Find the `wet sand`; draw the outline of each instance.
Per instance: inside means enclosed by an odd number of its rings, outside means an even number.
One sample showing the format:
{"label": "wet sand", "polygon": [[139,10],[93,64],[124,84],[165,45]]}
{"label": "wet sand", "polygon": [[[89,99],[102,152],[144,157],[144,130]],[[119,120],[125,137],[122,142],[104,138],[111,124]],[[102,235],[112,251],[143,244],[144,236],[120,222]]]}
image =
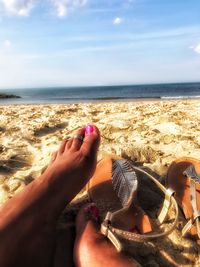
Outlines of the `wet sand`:
{"label": "wet sand", "polygon": [[[51,155],[58,147],[62,139],[72,135],[76,129],[88,123],[95,123],[101,131],[101,144],[98,157],[100,159],[108,154],[116,154],[140,163],[149,168],[158,175],[163,184],[169,164],[175,159],[182,156],[194,157],[200,159],[200,101],[196,100],[179,101],[121,102],[113,102],[85,104],[18,105],[0,106],[0,204],[4,203],[39,175],[50,160]],[[170,236],[147,245],[148,249],[144,245],[133,250],[137,252],[135,257],[145,266],[200,266],[199,255],[200,251],[196,243],[186,238],[182,238],[177,228]],[[65,219],[70,218],[71,224],[62,218],[59,224],[59,236],[64,235],[68,225],[72,226],[75,213],[80,205],[80,199],[87,195],[84,189],[65,212]]]}

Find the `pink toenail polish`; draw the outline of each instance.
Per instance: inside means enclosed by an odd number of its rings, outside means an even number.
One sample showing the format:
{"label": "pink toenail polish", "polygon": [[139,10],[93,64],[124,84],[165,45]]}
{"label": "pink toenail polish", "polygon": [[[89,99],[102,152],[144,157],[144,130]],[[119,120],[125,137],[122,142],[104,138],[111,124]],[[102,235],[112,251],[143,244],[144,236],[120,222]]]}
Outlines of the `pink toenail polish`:
{"label": "pink toenail polish", "polygon": [[95,219],[98,219],[99,217],[99,210],[95,205],[91,205],[93,206],[90,206],[90,211],[92,215]]}
{"label": "pink toenail polish", "polygon": [[87,214],[89,219],[94,219],[92,220],[98,221],[99,219],[99,210],[95,204],[93,202],[91,205],[84,210],[86,214]]}
{"label": "pink toenail polish", "polygon": [[85,134],[92,134],[94,130],[94,129],[93,125],[87,125],[85,129]]}

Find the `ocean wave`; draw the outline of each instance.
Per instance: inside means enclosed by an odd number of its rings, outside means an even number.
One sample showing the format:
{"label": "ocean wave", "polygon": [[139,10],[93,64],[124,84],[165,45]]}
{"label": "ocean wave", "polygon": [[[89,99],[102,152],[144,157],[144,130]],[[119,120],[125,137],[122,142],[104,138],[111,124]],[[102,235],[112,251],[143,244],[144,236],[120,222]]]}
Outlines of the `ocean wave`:
{"label": "ocean wave", "polygon": [[168,100],[171,99],[169,100],[178,99],[195,99],[200,98],[200,95],[192,96],[187,96],[189,95],[185,96],[162,96],[159,98]]}

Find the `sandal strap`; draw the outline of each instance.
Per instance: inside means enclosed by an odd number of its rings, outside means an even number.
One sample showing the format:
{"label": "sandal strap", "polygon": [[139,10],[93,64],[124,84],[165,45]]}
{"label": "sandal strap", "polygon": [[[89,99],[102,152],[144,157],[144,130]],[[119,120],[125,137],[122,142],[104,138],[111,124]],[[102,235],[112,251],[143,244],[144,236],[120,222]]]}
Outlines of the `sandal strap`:
{"label": "sandal strap", "polygon": [[118,238],[114,234],[109,228],[108,225],[110,224],[111,216],[112,215],[111,212],[107,212],[106,216],[103,223],[101,225],[101,233],[103,234],[110,240],[117,250],[119,253],[122,249],[122,245]]}
{"label": "sandal strap", "polygon": [[196,218],[191,218],[185,225],[182,230],[182,236],[185,236],[190,230],[194,224],[195,223],[196,223],[197,229],[197,234],[200,239],[200,211],[198,215],[199,216],[194,217]]}
{"label": "sandal strap", "polygon": [[195,169],[193,165],[191,165],[185,170],[184,174],[189,178],[190,178],[190,195],[192,210],[193,212],[192,217],[186,224],[182,230],[182,234],[183,236],[191,229],[194,224],[196,224],[197,234],[200,239],[200,212],[197,207],[197,197],[196,184],[200,182],[199,181],[200,176],[197,174]]}
{"label": "sandal strap", "polygon": [[166,191],[165,195],[165,199],[163,203],[162,209],[161,209],[157,219],[158,223],[161,224],[164,222],[167,216],[169,209],[171,205],[171,198],[175,193],[175,191],[170,188],[169,187]]}
{"label": "sandal strap", "polygon": [[198,217],[200,212],[197,208],[197,201],[196,186],[195,181],[191,179],[190,184],[190,193],[191,203],[193,211],[193,218]]}
{"label": "sandal strap", "polygon": [[185,175],[189,178],[190,178],[194,181],[196,182],[194,183],[200,183],[200,175],[197,173],[195,168],[193,164],[190,165],[190,166],[186,168],[186,170],[182,173]]}
{"label": "sandal strap", "polygon": [[168,235],[174,230],[177,224],[178,220],[178,206],[176,201],[174,197],[173,196],[173,191],[168,189],[168,190],[155,178],[151,175],[142,169],[134,166],[132,166],[133,169],[142,173],[148,176],[161,190],[162,191],[167,195],[164,209],[161,212],[159,216],[161,217],[159,221],[161,221],[165,219],[170,207],[172,203],[175,209],[175,216],[174,220],[172,224],[167,231],[161,233],[149,234],[138,234],[122,230],[118,228],[113,227],[112,224],[112,219],[113,213],[109,212],[107,213],[105,218],[101,225],[101,233],[108,237],[118,251],[121,251],[122,247],[122,246],[119,240],[116,236],[132,241],[139,242],[145,242]]}

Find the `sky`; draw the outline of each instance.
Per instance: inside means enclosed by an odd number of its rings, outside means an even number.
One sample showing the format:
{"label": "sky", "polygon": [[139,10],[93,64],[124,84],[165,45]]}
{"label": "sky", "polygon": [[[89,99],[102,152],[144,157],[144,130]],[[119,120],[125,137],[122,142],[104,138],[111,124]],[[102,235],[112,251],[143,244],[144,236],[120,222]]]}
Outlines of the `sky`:
{"label": "sky", "polygon": [[0,89],[12,88],[21,88],[69,86],[106,85],[135,84],[182,82],[200,81],[200,0],[41,0],[0,0]]}

